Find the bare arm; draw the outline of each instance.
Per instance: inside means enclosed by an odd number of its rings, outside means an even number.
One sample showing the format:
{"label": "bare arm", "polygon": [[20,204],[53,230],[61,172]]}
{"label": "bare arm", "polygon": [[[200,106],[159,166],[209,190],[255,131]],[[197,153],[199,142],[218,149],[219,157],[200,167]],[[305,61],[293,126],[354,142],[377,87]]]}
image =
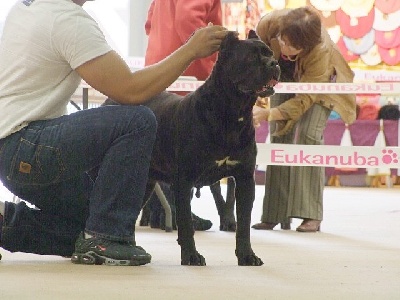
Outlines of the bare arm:
{"label": "bare arm", "polygon": [[205,57],[210,55],[219,49],[222,40],[228,32],[223,26],[207,26],[196,31],[186,44],[185,44],[163,60],[158,63],[135,72],[131,71],[126,63],[117,53],[113,51],[89,61],[78,67],[76,70],[81,77],[90,85],[97,90],[123,104],[138,104],[142,103],[149,98],[163,91],[169,86],[178,78],[194,59]]}

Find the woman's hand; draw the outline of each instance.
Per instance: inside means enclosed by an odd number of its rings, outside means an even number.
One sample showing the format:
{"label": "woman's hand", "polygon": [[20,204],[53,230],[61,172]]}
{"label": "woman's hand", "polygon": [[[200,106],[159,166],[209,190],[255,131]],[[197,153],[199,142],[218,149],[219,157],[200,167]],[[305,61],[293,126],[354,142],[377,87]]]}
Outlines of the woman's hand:
{"label": "woman's hand", "polygon": [[260,107],[260,106],[255,105],[257,106],[253,106],[253,124],[255,128],[258,128],[261,124],[262,121],[267,121],[269,117],[270,111],[269,109]]}
{"label": "woman's hand", "polygon": [[269,106],[269,99],[268,97],[262,98],[264,97],[258,97],[255,104],[256,105],[263,108],[268,108]]}

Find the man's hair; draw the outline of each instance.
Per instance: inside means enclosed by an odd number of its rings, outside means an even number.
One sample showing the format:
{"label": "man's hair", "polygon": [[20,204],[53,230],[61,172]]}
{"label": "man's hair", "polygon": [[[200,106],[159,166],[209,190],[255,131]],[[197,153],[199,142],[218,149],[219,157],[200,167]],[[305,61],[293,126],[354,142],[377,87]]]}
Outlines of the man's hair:
{"label": "man's hair", "polygon": [[286,37],[289,41],[291,46],[297,49],[303,49],[303,51],[308,52],[312,50],[317,44],[321,43],[321,19],[318,13],[313,9],[306,6],[290,10],[286,16],[281,18],[279,26],[280,28],[280,35]]}

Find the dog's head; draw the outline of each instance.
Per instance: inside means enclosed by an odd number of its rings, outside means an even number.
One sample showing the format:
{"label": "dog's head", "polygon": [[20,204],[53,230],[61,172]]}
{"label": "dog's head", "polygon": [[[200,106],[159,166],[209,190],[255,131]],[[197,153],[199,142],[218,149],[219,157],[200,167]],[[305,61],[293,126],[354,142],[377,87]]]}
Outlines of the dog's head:
{"label": "dog's head", "polygon": [[240,92],[248,94],[255,94],[261,97],[266,97],[275,93],[273,88],[278,82],[280,75],[280,69],[277,61],[274,59],[272,50],[263,42],[253,30],[250,30],[247,40],[239,40],[234,32],[229,32],[221,45],[217,64],[223,66],[225,75],[234,85]]}

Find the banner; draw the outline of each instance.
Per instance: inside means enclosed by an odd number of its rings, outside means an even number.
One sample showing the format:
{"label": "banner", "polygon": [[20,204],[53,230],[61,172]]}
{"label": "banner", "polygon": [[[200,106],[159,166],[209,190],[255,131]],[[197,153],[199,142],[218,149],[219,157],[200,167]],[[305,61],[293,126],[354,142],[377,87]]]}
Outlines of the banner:
{"label": "banner", "polygon": [[400,168],[400,147],[394,147],[358,146],[344,146],[322,145],[304,145],[282,144],[272,143],[274,144],[257,143],[258,152],[256,161],[257,165],[307,166],[330,167],[375,168],[380,167],[384,167],[396,169]]}
{"label": "banner", "polygon": [[[278,84],[274,87],[275,93],[313,94],[400,94],[400,82],[369,83],[291,83],[282,83],[284,82]],[[204,83],[203,81],[183,80],[177,80],[166,90],[171,91],[194,91]]]}

